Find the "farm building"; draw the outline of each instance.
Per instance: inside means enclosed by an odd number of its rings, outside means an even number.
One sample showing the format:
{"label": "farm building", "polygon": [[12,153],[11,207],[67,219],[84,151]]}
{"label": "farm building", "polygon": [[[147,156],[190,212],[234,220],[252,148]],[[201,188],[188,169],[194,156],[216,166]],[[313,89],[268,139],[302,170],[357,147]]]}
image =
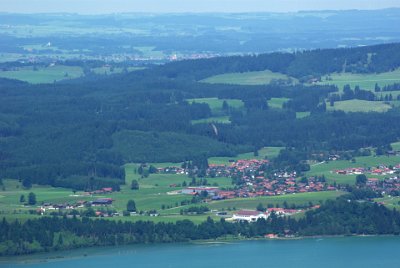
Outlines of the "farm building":
{"label": "farm building", "polygon": [[201,192],[208,192],[206,193],[210,196],[216,196],[219,190],[219,188],[217,187],[189,187],[184,189],[180,192],[183,194],[187,194],[194,195],[201,194]]}
{"label": "farm building", "polygon": [[92,200],[92,205],[95,206],[110,205],[112,204],[113,200],[114,199],[108,198],[99,198],[101,199],[97,199],[93,201]]}
{"label": "farm building", "polygon": [[259,211],[249,210],[241,210],[235,213],[234,212],[232,219],[236,221],[240,221],[255,222],[259,219],[267,219],[269,215],[265,213]]}

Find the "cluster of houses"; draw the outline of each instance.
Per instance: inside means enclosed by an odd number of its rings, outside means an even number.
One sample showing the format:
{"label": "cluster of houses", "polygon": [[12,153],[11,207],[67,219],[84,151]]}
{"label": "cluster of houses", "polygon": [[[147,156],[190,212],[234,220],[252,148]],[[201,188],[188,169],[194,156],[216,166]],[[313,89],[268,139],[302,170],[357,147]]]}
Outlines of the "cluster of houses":
{"label": "cluster of houses", "polygon": [[[223,190],[216,187],[187,187],[181,191],[182,194],[199,195],[203,192],[207,192],[207,196],[215,200],[238,198],[256,197],[261,196],[272,196],[288,194],[324,191],[334,191],[338,189],[334,186],[329,184],[317,177],[311,177],[305,180],[299,181],[296,178],[296,172],[277,172],[270,176],[266,177],[264,173],[265,165],[269,165],[267,160],[240,160],[233,162],[230,166],[222,165],[211,165],[206,171],[206,176],[215,177],[230,177],[237,183],[233,190]],[[184,174],[187,172],[184,168],[165,168],[163,172],[175,172],[178,174]]]}
{"label": "cluster of houses", "polygon": [[395,176],[395,177],[386,178],[382,180],[381,180],[377,178],[369,178],[366,183],[366,186],[370,188],[374,191],[382,194],[386,194],[395,196],[399,196],[400,194],[400,177]]}
{"label": "cluster of houses", "polygon": [[396,171],[400,170],[400,164],[394,166],[380,165],[377,167],[367,167],[369,168],[355,167],[350,168],[335,170],[331,172],[334,173],[342,175],[358,175],[362,174],[381,175],[381,176],[390,175],[391,175],[397,172]]}
{"label": "cluster of houses", "polygon": [[79,209],[81,208],[88,207],[105,206],[112,205],[114,199],[110,198],[98,198],[98,199],[91,201],[78,201],[75,203],[61,203],[57,204],[49,203],[44,203],[37,209],[37,213],[43,215],[46,211],[50,211],[69,210]]}

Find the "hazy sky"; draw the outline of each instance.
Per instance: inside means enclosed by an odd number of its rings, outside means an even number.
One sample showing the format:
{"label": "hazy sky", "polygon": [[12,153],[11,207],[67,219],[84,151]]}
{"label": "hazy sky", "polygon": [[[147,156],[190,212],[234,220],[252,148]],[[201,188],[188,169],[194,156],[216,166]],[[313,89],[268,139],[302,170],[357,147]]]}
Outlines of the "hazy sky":
{"label": "hazy sky", "polygon": [[400,0],[0,0],[0,12],[36,13],[41,12],[66,12],[90,14],[107,13],[134,12],[240,12],[265,11],[282,12],[304,10],[349,9],[378,9],[392,7],[400,7]]}

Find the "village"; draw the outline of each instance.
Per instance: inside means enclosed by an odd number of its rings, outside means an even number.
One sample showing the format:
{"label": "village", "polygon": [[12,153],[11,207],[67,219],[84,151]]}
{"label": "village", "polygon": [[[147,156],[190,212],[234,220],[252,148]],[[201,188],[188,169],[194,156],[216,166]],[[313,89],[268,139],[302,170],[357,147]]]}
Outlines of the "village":
{"label": "village", "polygon": [[[185,195],[198,199],[202,202],[206,203],[235,198],[252,198],[266,196],[276,196],[289,194],[345,190],[345,186],[327,183],[324,176],[315,176],[298,178],[296,172],[276,172],[266,177],[265,169],[269,164],[268,160],[249,159],[233,161],[228,165],[220,165],[210,164],[204,173],[206,178],[228,177],[232,179],[233,187],[221,188],[216,185],[203,184],[199,185],[183,185],[170,184],[169,188],[180,188],[169,193]],[[113,209],[113,199],[106,196],[113,193],[113,188],[103,188],[98,190],[70,195],[84,199],[98,197],[93,201],[84,200],[68,203],[43,203],[37,210],[37,214],[42,215],[54,212],[79,210],[93,208],[96,217],[110,217],[121,216],[124,214]],[[342,175],[357,175],[364,174],[386,176],[392,175],[384,179],[368,178],[364,186],[377,193],[398,196],[400,192],[400,178],[394,175],[400,170],[400,164],[393,166],[378,165],[378,167],[358,168],[351,168],[336,170],[330,172]],[[306,208],[297,208],[282,207],[266,208],[262,211],[250,210],[240,210],[228,214],[223,211],[210,211],[217,215],[233,221],[241,221],[254,222],[261,218],[266,219],[273,213],[277,216],[289,216],[316,207],[312,205]],[[193,176],[199,170],[180,167],[167,167],[156,169],[159,174],[172,174]],[[157,212],[152,212],[150,216],[158,216]],[[130,217],[139,215],[130,213]]]}
{"label": "village", "polygon": [[[326,182],[324,177],[311,177],[298,180],[296,172],[277,172],[269,176],[265,176],[265,170],[268,164],[268,160],[262,160],[252,159],[250,160],[238,160],[231,163],[231,165],[217,165],[211,164],[205,171],[206,177],[226,177],[231,178],[234,185],[233,189],[219,189],[218,187],[194,186],[185,188],[181,190],[181,194],[199,195],[204,194],[213,200],[217,200],[237,198],[243,198],[265,196],[275,196],[280,195],[302,193],[324,191],[333,191],[338,190],[336,186],[330,185]],[[165,173],[186,174],[193,173],[193,170],[177,167],[158,168],[159,173]]]}

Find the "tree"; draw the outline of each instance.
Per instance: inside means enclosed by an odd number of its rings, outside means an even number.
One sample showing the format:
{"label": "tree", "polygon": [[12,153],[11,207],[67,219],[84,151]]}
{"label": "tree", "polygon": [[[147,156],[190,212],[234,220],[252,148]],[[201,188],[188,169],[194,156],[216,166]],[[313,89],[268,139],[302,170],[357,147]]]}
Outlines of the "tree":
{"label": "tree", "polygon": [[28,178],[27,178],[22,181],[22,185],[25,189],[29,189],[32,188],[32,183],[30,179]]}
{"label": "tree", "polygon": [[136,205],[134,201],[135,200],[129,200],[127,204],[127,211],[130,212],[136,212]]}
{"label": "tree", "polygon": [[157,173],[158,172],[157,168],[152,165],[150,165],[149,169],[149,173],[152,174]]}
{"label": "tree", "polygon": [[137,180],[132,180],[131,185],[131,189],[134,190],[138,190],[139,188],[139,184]]}
{"label": "tree", "polygon": [[222,109],[225,111],[229,110],[229,106],[226,100],[224,100],[222,105]]}
{"label": "tree", "polygon": [[30,192],[28,196],[28,204],[31,205],[35,205],[36,203],[36,195],[32,192]]}
{"label": "tree", "polygon": [[366,175],[362,174],[358,175],[356,177],[356,184],[360,186],[362,186],[366,184],[367,180],[367,179]]}
{"label": "tree", "polygon": [[19,201],[20,203],[24,203],[25,201],[25,195],[21,195]]}
{"label": "tree", "polygon": [[141,164],[137,171],[138,173],[138,174],[142,175],[143,173],[143,168]]}
{"label": "tree", "polygon": [[262,203],[259,203],[256,208],[256,210],[261,212],[265,212],[265,208],[263,207]]}

